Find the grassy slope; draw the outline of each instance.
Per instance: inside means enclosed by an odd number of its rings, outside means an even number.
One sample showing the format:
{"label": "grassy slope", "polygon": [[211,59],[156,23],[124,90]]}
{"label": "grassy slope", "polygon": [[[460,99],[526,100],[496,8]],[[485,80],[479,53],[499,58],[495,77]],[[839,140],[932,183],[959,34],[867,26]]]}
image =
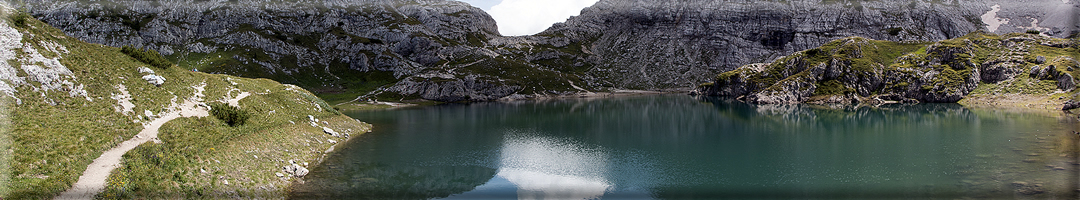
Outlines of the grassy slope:
{"label": "grassy slope", "polygon": [[[139,147],[125,155],[123,166],[113,173],[105,197],[170,196],[197,197],[192,195],[245,195],[248,188],[262,188],[268,196],[280,194],[289,181],[274,175],[290,160],[315,164],[325,149],[333,146],[326,139],[345,140],[325,135],[321,129],[308,125],[308,114],[331,123],[319,125],[355,135],[369,130],[371,126],[339,114],[309,92],[265,79],[251,79],[192,72],[176,67],[167,69],[153,68],[158,74],[169,79],[159,88],[142,81],[136,68],[147,66],[120,52],[119,48],[81,42],[42,22],[28,18],[24,26],[16,26],[13,19],[21,15],[1,15],[3,26],[12,26],[23,34],[22,42],[51,58],[59,56],[59,61],[71,71],[73,75],[62,78],[83,86],[90,99],[69,96],[66,91],[35,91],[32,87],[40,87],[40,83],[29,81],[30,85],[18,86],[15,95],[23,104],[16,105],[8,97],[0,107],[11,111],[2,118],[10,119],[11,127],[0,122],[0,129],[10,129],[0,136],[11,138],[11,154],[10,168],[4,168],[0,181],[10,176],[10,182],[0,182],[0,198],[50,198],[71,186],[90,162],[102,152],[135,135],[142,129],[143,112],[163,113],[172,104],[193,96],[195,86],[206,83],[206,102],[234,97],[240,92],[252,92],[251,96],[240,101],[241,108],[253,114],[248,124],[231,128],[215,118],[180,118],[164,125],[158,137],[165,143]],[[120,93],[119,85],[124,85],[131,95],[135,113],[126,115],[116,111],[118,101],[110,98]],[[69,52],[53,52],[44,47],[48,43],[62,44]],[[251,151],[263,153],[262,160],[254,160],[250,157],[235,157]],[[219,185],[218,179],[233,181],[231,185]],[[18,70],[19,61],[9,60]],[[10,140],[0,140],[0,149]],[[28,75],[20,70],[19,77]]]}

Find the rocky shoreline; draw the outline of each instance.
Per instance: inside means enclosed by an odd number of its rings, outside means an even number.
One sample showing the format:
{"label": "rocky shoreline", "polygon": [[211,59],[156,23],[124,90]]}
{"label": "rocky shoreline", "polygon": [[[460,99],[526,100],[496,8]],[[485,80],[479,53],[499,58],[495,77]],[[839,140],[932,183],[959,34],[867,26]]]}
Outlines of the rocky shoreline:
{"label": "rocky shoreline", "polygon": [[745,65],[735,70],[719,74],[714,81],[700,86],[694,92],[709,95],[734,97],[749,103],[762,104],[785,104],[800,103],[823,104],[846,103],[908,103],[925,102],[956,103],[970,96],[985,97],[1016,95],[1043,95],[1058,102],[1059,108],[1064,102],[1077,99],[1076,83],[1080,73],[1080,63],[1076,61],[1078,44],[1077,39],[1061,39],[1022,33],[1000,35],[977,32],[963,37],[931,43],[907,44],[853,37],[834,41],[820,47],[796,53],[771,63]]}

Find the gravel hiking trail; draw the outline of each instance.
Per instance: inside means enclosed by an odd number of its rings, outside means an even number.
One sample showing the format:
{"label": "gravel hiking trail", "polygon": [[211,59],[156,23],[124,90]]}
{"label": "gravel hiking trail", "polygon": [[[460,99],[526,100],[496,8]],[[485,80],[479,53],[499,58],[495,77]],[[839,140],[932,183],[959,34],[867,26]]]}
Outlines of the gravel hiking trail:
{"label": "gravel hiking trail", "polygon": [[[201,86],[192,86],[196,90],[193,98],[185,100],[183,104],[179,105],[178,109],[170,109],[171,111],[160,115],[160,117],[144,125],[144,129],[140,131],[137,135],[130,139],[121,143],[117,146],[104,152],[90,164],[72,187],[58,196],[54,198],[59,200],[78,199],[94,199],[95,195],[104,191],[107,179],[111,172],[113,170],[120,166],[122,156],[127,152],[144,143],[149,141],[160,142],[157,138],[159,128],[166,123],[174,119],[182,117],[203,117],[210,116],[209,111],[203,103],[203,92],[206,85],[204,82]],[[249,95],[239,95],[237,98],[224,101],[227,102],[236,102]]]}

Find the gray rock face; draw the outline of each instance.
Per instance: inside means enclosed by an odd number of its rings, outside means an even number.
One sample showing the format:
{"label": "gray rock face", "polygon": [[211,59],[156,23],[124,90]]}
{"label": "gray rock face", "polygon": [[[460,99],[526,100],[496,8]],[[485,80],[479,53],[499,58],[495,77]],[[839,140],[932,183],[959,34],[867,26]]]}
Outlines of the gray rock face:
{"label": "gray rock face", "polygon": [[393,92],[405,95],[417,95],[425,99],[446,102],[475,101],[492,101],[513,94],[521,88],[518,86],[513,86],[490,79],[486,80],[475,75],[471,75],[460,79],[435,77],[431,78],[415,77],[404,80],[389,88],[385,91]]}
{"label": "gray rock face", "polygon": [[[573,17],[535,36],[503,37],[499,35],[495,21],[481,10],[460,2],[448,0],[369,0],[349,1],[327,0],[275,1],[236,0],[222,1],[151,1],[147,0],[89,1],[29,0],[24,7],[36,17],[80,39],[112,46],[129,45],[157,50],[184,67],[200,66],[199,71],[267,78],[308,88],[316,92],[363,94],[379,94],[380,98],[416,97],[442,101],[486,101],[514,95],[534,96],[579,92],[569,82],[591,91],[610,89],[657,89],[689,87],[708,81],[715,75],[751,63],[771,62],[780,57],[849,36],[895,41],[934,41],[957,37],[987,26],[979,19],[998,4],[1001,9],[994,17],[1014,21],[997,27],[997,33],[1023,32],[1031,19],[1039,19],[1036,29],[1056,37],[1066,36],[1076,31],[1075,3],[1062,4],[1060,0],[1041,0],[1018,2],[1002,0],[990,1],[834,1],[802,0],[780,1],[718,1],[602,0]],[[453,80],[430,81],[424,74],[450,74]],[[995,70],[988,79],[1016,72]]]}
{"label": "gray rock face", "polygon": [[1029,74],[1033,77],[1042,80],[1055,80],[1059,89],[1064,90],[1070,90],[1076,88],[1076,82],[1072,71],[1080,70],[1080,64],[1074,58],[1066,56],[1061,56],[1048,63],[1047,62],[1045,67],[1037,66],[1033,67]]}
{"label": "gray rock face", "polygon": [[[532,39],[556,46],[566,38],[574,45],[582,45],[590,52],[578,59],[596,61],[588,73],[617,87],[652,89],[691,86],[708,80],[712,74],[731,70],[739,66],[752,63],[770,62],[778,57],[819,46],[829,41],[849,36],[857,36],[879,40],[902,41],[935,41],[957,37],[985,27],[978,17],[990,10],[990,6],[1000,4],[1003,8],[999,17],[1020,19],[1017,13],[1030,13],[1034,16],[1048,16],[1057,11],[1035,9],[1055,5],[1074,9],[1076,4],[1059,5],[1061,1],[1014,2],[1010,1],[948,1],[944,3],[915,1],[842,1],[835,3],[816,1],[684,1],[651,0],[603,0],[584,10],[581,15],[555,25]],[[1055,36],[1064,37],[1066,29],[1075,30],[1076,23],[1057,26]],[[1011,27],[1027,24],[1004,24],[998,33],[1021,32],[1025,30]],[[556,36],[552,40],[544,36]]]}
{"label": "gray rock face", "polygon": [[262,77],[315,89],[344,90],[380,83],[385,84],[393,83],[432,68],[439,67],[457,58],[479,55],[490,57],[465,46],[483,46],[485,41],[499,36],[495,22],[486,13],[463,2],[439,0],[294,1],[255,1],[247,0],[215,1],[166,1],[120,0],[107,2],[93,1],[27,1],[25,7],[38,18],[63,30],[70,35],[86,41],[114,46],[129,45],[157,50],[183,67],[200,67],[200,71],[211,73],[225,73],[249,77]]}

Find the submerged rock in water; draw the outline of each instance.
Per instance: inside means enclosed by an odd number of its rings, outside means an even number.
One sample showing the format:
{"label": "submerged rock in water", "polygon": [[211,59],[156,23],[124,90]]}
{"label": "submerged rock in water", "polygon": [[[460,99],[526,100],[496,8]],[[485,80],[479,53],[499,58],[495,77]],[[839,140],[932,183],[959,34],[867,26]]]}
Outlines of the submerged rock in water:
{"label": "submerged rock in water", "polygon": [[1045,192],[1045,190],[1041,188],[1042,184],[1033,184],[1026,182],[1021,181],[1017,181],[1012,183],[1011,182],[1011,186],[1015,188],[1015,192],[1024,195],[1033,195],[1040,194]]}

